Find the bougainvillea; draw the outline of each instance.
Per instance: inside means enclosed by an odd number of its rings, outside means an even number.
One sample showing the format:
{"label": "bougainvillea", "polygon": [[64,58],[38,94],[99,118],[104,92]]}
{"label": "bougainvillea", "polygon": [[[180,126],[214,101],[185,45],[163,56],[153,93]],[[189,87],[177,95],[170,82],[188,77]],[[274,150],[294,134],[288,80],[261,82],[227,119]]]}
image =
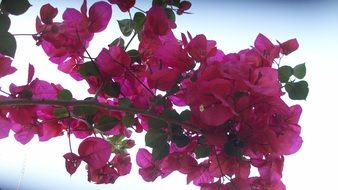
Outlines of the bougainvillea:
{"label": "bougainvillea", "polygon": [[[54,20],[59,10],[51,4],[43,5],[36,19],[36,34],[31,34],[37,46],[41,47],[52,62],[57,64],[60,71],[70,74],[75,80],[85,80],[89,85],[88,91],[91,96],[83,100],[76,100],[71,91],[59,85],[35,78],[33,65],[29,65],[27,84],[23,85],[10,84],[8,93],[1,89],[0,104],[0,138],[6,138],[13,130],[15,139],[21,143],[26,145],[36,134],[41,142],[66,134],[69,138],[70,152],[64,154],[66,171],[72,175],[82,163],[87,165],[88,180],[97,183],[113,183],[121,176],[127,175],[131,169],[131,159],[127,151],[135,145],[132,134],[136,132],[145,134],[145,143],[148,148],[139,149],[136,156],[136,162],[139,167],[139,173],[146,182],[153,181],[160,177],[164,178],[176,170],[187,176],[187,183],[192,182],[203,190],[230,190],[234,189],[281,190],[286,188],[281,180],[285,155],[289,155],[298,151],[302,144],[301,129],[298,123],[302,110],[300,105],[287,105],[281,97],[287,93],[290,98],[296,100],[306,99],[308,92],[308,84],[303,79],[306,71],[304,63],[293,67],[280,64],[280,59],[298,49],[297,39],[273,43],[263,34],[259,34],[250,48],[234,53],[225,53],[216,46],[216,42],[201,34],[194,36],[189,33],[176,37],[174,33],[176,15],[183,15],[191,6],[191,2],[176,0],[154,0],[149,10],[144,11],[136,7],[135,0],[114,0],[94,2],[87,11],[87,1],[85,0],[79,9],[67,8],[62,15],[62,21]],[[27,0],[18,1],[2,0],[0,7],[0,77],[13,74],[16,70],[11,64],[16,48],[15,35],[8,32],[10,25],[9,14],[18,15],[22,14],[31,6]],[[118,26],[125,37],[132,36],[126,45],[120,36],[95,56],[87,51],[94,34],[105,30],[112,17],[112,8],[115,4],[123,12],[129,12],[130,18],[118,21]],[[73,137],[83,139],[77,151],[73,151],[70,141]],[[129,44],[137,35],[139,40],[138,49],[129,49]],[[254,167],[258,169],[258,176],[252,176],[249,170]]]}

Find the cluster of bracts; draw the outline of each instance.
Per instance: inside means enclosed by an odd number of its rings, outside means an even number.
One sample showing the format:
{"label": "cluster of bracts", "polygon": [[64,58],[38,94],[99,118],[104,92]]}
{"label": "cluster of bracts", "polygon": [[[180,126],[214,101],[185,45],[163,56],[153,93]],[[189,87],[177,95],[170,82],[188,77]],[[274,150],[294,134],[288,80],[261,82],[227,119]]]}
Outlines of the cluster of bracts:
{"label": "cluster of bracts", "polygon": [[[281,180],[285,155],[289,155],[298,151],[302,144],[301,129],[298,124],[302,109],[299,105],[289,106],[280,98],[285,94],[278,69],[279,63],[275,61],[299,48],[296,38],[281,43],[274,44],[262,34],[258,35],[253,46],[235,53],[226,54],[216,47],[216,42],[208,39],[202,34],[194,36],[188,33],[176,38],[172,31],[175,27],[175,14],[182,15],[192,6],[188,1],[154,1],[149,10],[136,12],[132,18],[118,21],[121,31],[126,37],[132,34],[140,39],[138,49],[128,50],[122,38],[118,38],[95,57],[87,51],[94,34],[105,30],[112,16],[112,6],[116,4],[122,12],[131,12],[135,4],[133,0],[114,0],[95,2],[87,11],[87,2],[84,0],[80,10],[69,8],[64,11],[61,22],[53,21],[58,13],[58,9],[49,4],[43,5],[36,21],[37,34],[33,35],[37,45],[41,46],[52,62],[58,65],[58,69],[69,74],[76,80],[86,80],[89,85],[88,93],[94,95],[86,100],[79,101],[73,98],[71,92],[60,85],[34,78],[34,67],[30,64],[27,85],[10,84],[8,94],[0,97],[2,102],[19,100],[29,105],[20,104],[0,106],[0,138],[6,138],[13,130],[15,139],[25,145],[36,135],[43,141],[66,134],[83,140],[78,149],[78,154],[72,151],[64,155],[67,171],[72,175],[83,161],[87,164],[88,180],[97,183],[114,183],[117,178],[128,174],[131,169],[131,160],[127,150],[135,145],[131,138],[132,132],[145,132],[145,143],[151,150],[144,148],[138,150],[136,160],[139,167],[139,173],[145,181],[154,181],[158,176],[165,177],[174,171],[178,171],[187,176],[187,183],[192,182],[203,190],[221,189],[262,190],[270,189],[279,190],[286,189]],[[0,77],[14,73],[16,69],[11,66],[12,59],[0,53]],[[257,167],[259,176],[249,175],[252,167]],[[26,103],[30,100],[35,103]]]}

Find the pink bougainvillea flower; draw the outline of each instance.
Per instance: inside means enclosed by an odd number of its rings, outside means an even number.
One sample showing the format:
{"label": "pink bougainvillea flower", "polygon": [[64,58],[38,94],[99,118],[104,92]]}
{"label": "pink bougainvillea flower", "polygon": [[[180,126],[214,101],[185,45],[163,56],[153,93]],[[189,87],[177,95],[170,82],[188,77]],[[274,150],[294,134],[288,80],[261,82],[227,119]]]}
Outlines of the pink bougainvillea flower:
{"label": "pink bougainvillea flower", "polygon": [[[136,75],[130,74],[128,71],[124,77],[120,77],[114,81],[119,82],[119,83],[121,87],[121,94],[123,94],[127,97],[132,101],[134,106],[140,108],[147,108],[150,104],[151,99],[153,96],[154,91],[150,90],[148,86],[147,87],[147,82],[145,77],[139,77],[137,80],[134,76]],[[143,84],[140,83],[142,82]]]}
{"label": "pink bougainvillea flower", "polygon": [[81,164],[81,160],[79,156],[73,153],[67,153],[63,156],[65,159],[65,164],[67,172],[71,175],[75,173],[77,169],[80,165]]}
{"label": "pink bougainvillea flower", "polygon": [[198,80],[194,82],[188,83],[185,93],[185,98],[187,103],[191,108],[192,113],[201,119],[205,124],[213,126],[217,126],[222,124],[226,122],[230,118],[234,115],[230,106],[222,97],[226,97],[229,93],[230,89],[229,90],[230,85],[229,81],[220,79],[213,80],[207,81],[203,81],[202,79],[198,79]]}
{"label": "pink bougainvillea flower", "polygon": [[170,90],[176,83],[180,73],[178,70],[174,69],[163,69],[152,73],[149,73],[148,83],[151,88],[155,88],[164,91]]}
{"label": "pink bougainvillea flower", "polygon": [[111,163],[111,162],[108,163],[100,168],[96,169],[90,166],[88,168],[88,181],[90,182],[94,182],[97,184],[110,184],[114,183],[119,176],[120,176],[116,170]]}
{"label": "pink bougainvillea flower", "polygon": [[12,61],[11,58],[5,56],[0,53],[0,78],[10,74],[14,73],[17,69],[11,66]]}
{"label": "pink bougainvillea flower", "polygon": [[57,9],[48,4],[42,7],[40,13],[41,19],[37,16],[36,25],[36,29],[39,34],[37,37],[38,45],[41,44],[45,52],[50,58],[51,61],[60,65],[59,69],[74,76],[74,78],[79,79],[79,77],[75,74],[78,69],[77,65],[82,63],[83,55],[85,51],[93,37],[94,33],[100,32],[106,28],[112,14],[111,4],[102,1],[94,3],[89,10],[89,14],[87,17],[87,2],[84,0],[83,4],[80,11],[73,8],[67,8],[62,16],[64,22],[54,22],[53,19],[57,13]]}
{"label": "pink bougainvillea flower", "polygon": [[232,156],[228,156],[223,154],[224,155],[211,156],[209,159],[210,165],[209,170],[210,174],[214,177],[221,177],[223,171],[223,174],[230,176],[235,175],[237,179],[238,178],[244,178],[242,179],[248,178],[248,177],[250,173],[250,162],[246,160],[241,160],[240,158]]}
{"label": "pink bougainvillea flower", "polygon": [[182,71],[186,71],[193,68],[195,64],[194,63],[192,59],[188,56],[188,54],[187,50],[183,49],[180,44],[165,44],[155,52],[155,57],[159,59],[163,65],[170,67],[175,68],[182,72]]}
{"label": "pink bougainvillea flower", "polygon": [[155,5],[148,11],[147,12],[146,19],[144,25],[144,29],[143,34],[147,35],[149,37],[159,36],[167,34],[170,30],[171,28],[175,27],[175,24],[169,19],[168,18],[166,12],[160,6],[156,5]]}
{"label": "pink bougainvillea flower", "polygon": [[[28,76],[27,82],[30,82],[26,85],[18,86],[14,84],[10,84],[9,90],[11,94],[11,97],[16,98],[31,99],[29,98],[42,99],[56,99],[58,91],[57,86],[52,83],[43,80],[35,79],[31,81],[33,77],[34,73],[34,68],[30,66]],[[10,110],[10,117],[16,122],[22,124],[26,124],[31,123],[32,118],[37,118],[36,112],[38,107],[41,111],[44,106],[42,105],[40,106],[16,106]]]}
{"label": "pink bougainvillea flower", "polygon": [[9,133],[10,130],[12,125],[11,121],[7,118],[6,117],[6,116],[1,113],[0,114],[0,139],[8,137]]}
{"label": "pink bougainvillea flower", "polygon": [[112,147],[110,143],[105,140],[101,138],[93,137],[89,137],[80,143],[78,150],[80,158],[87,163],[90,167],[94,169],[98,169],[106,165],[109,159],[112,152]]}
{"label": "pink bougainvillea flower", "polygon": [[139,172],[139,173],[145,181],[149,182],[154,181],[157,177],[161,175],[161,172],[159,166],[159,162],[152,159],[152,157],[151,153],[148,152],[148,150],[141,148],[143,149],[139,149],[136,156],[136,161],[139,167],[140,167]]}
{"label": "pink bougainvillea flower", "polygon": [[70,123],[71,129],[71,133],[77,138],[83,139],[89,136],[93,133],[93,130],[88,127],[87,124],[86,124],[82,121],[74,119]]}
{"label": "pink bougainvillea flower", "polygon": [[248,86],[251,87],[251,90],[257,93],[258,93],[269,96],[274,96],[278,97],[282,95],[282,93],[278,77],[278,73],[276,69],[271,68],[267,67],[256,68],[252,73],[250,81],[247,82]]}
{"label": "pink bougainvillea flower", "polygon": [[22,125],[20,124],[14,124],[16,123],[12,124],[11,129],[15,132],[14,136],[16,140],[22,144],[26,144],[33,138],[35,134],[37,134],[39,129],[37,125],[29,124]]}
{"label": "pink bougainvillea flower", "polygon": [[[214,189],[221,190],[228,190],[226,187],[226,185],[221,183],[222,182],[215,182],[213,183],[201,183],[200,186],[201,187],[200,190],[216,190]],[[245,190],[243,189],[241,188],[241,190]],[[232,186],[231,188],[233,188]],[[232,189],[228,189],[230,190]]]}
{"label": "pink bougainvillea flower", "polygon": [[120,77],[129,66],[131,61],[129,56],[121,47],[117,46],[112,46],[108,49],[102,49],[96,59],[97,65],[100,71],[101,76],[105,79],[108,80],[112,78],[113,77]]}
{"label": "pink bougainvillea flower", "polygon": [[53,19],[55,18],[58,13],[58,9],[49,4],[46,4],[42,6],[40,10],[41,21],[45,24],[47,24],[45,25],[51,24],[53,23]]}
{"label": "pink bougainvillea flower", "polygon": [[58,91],[54,84],[48,82],[43,80],[36,79],[32,81],[29,86],[32,91],[32,98],[39,99],[56,99]]}
{"label": "pink bougainvillea flower", "polygon": [[134,5],[135,4],[135,0],[107,0],[112,4],[116,4],[122,12],[126,12],[130,10]]}
{"label": "pink bougainvillea flower", "polygon": [[171,154],[170,154],[163,159],[160,164],[161,172],[162,173],[161,176],[163,178],[167,176],[172,173],[172,172],[176,170],[178,171],[180,168],[182,163],[179,161],[182,160],[185,155],[184,154],[176,153],[177,154],[173,153]]}
{"label": "pink bougainvillea flower", "polygon": [[301,129],[299,125],[297,124],[299,120],[300,115],[302,111],[301,107],[298,105],[293,106],[289,107],[286,113],[282,113],[276,114],[272,116],[272,129],[274,129],[276,134],[277,134],[278,144],[278,149],[280,152],[280,154],[284,154],[287,155],[292,154],[296,152],[300,149],[301,146],[303,141],[301,137],[300,136]]}
{"label": "pink bougainvillea flower", "polygon": [[289,39],[291,40],[287,40],[287,41],[280,44],[281,49],[281,53],[285,55],[287,55],[293,52],[298,49],[299,45],[297,39]]}
{"label": "pink bougainvillea flower", "polygon": [[[15,133],[15,138],[19,141],[24,144],[28,143],[33,137],[37,133],[40,141],[46,141],[54,137],[62,135],[65,128],[65,126],[60,123],[56,120],[52,120],[56,118],[53,113],[54,109],[50,106],[42,105],[33,106],[27,105],[29,106],[13,106],[9,109],[9,113],[8,118],[13,122],[12,129]],[[34,73],[34,69],[31,65],[29,68],[28,80],[29,84],[21,86],[17,86],[13,84],[11,84],[9,89],[11,93],[12,98],[19,98],[28,99],[32,98],[37,99],[56,99],[58,93],[63,87],[41,80],[37,79],[32,80]]]}
{"label": "pink bougainvillea flower", "polygon": [[253,165],[253,166],[257,167],[261,178],[266,179],[270,181],[277,181],[281,179],[282,178],[282,174],[284,163],[284,157],[275,157],[271,156],[264,159],[252,159],[251,162]]}
{"label": "pink bougainvillea flower", "polygon": [[192,180],[193,182],[193,184],[199,186],[200,184],[209,183],[213,182],[214,181],[214,177],[210,175],[210,173],[208,170],[208,169],[210,165],[207,160],[200,163],[187,174],[187,184],[189,184]]}
{"label": "pink bougainvillea flower", "polygon": [[112,10],[110,5],[104,2],[100,1],[101,2],[97,2],[92,5],[89,10],[88,16],[89,28],[88,26],[89,31],[93,33],[97,33],[103,31],[107,26],[109,22],[112,15]]}
{"label": "pink bougainvillea flower", "polygon": [[191,5],[191,2],[187,1],[181,1],[179,4],[178,8],[180,8],[177,10],[177,14],[179,15],[182,15],[186,10],[190,9]]}
{"label": "pink bougainvillea flower", "polygon": [[[78,154],[70,152],[64,155],[66,170],[70,175],[74,174],[82,161],[86,162],[88,173],[88,181],[100,184],[114,183],[119,177],[130,173],[132,164],[127,150],[136,144],[131,138],[132,131],[147,132],[146,144],[167,143],[169,149],[161,159],[155,159],[156,146],[152,146],[153,154],[143,148],[139,149],[136,156],[139,173],[146,182],[155,181],[158,177],[164,178],[176,171],[186,175],[188,184],[192,182],[203,190],[231,190],[235,189],[248,190],[284,190],[285,186],[281,181],[285,155],[292,154],[299,150],[303,142],[300,133],[299,118],[302,111],[300,105],[288,106],[281,98],[283,94],[277,70],[272,65],[280,55],[287,55],[298,49],[299,44],[295,38],[276,45],[262,34],[258,35],[252,47],[235,53],[226,54],[216,48],[216,42],[208,39],[202,33],[194,37],[189,33],[181,35],[181,39],[176,38],[172,30],[177,26],[169,14],[175,10],[179,16],[191,7],[191,2],[182,0],[164,0],[152,3],[152,7],[145,13],[144,23],[138,35],[140,43],[136,51],[127,51],[121,41],[102,49],[95,58],[89,55],[84,56],[95,33],[105,30],[112,15],[112,4],[117,5],[122,12],[129,12],[136,0],[110,0],[95,2],[87,9],[87,0],[84,0],[80,9],[68,8],[63,12],[61,21],[55,21],[59,10],[48,3],[43,5],[36,20],[37,34],[33,37],[53,62],[57,64],[59,70],[69,74],[76,80],[86,80],[89,85],[88,92],[96,95],[83,101],[63,101],[62,86],[34,78],[34,67],[29,64],[27,84],[20,86],[11,83],[8,94],[2,90],[6,96],[0,96],[0,100],[6,105],[0,108],[0,139],[7,137],[12,129],[16,140],[23,144],[28,143],[36,135],[41,142],[67,133],[68,138],[74,137],[83,139],[78,148]],[[0,54],[0,78],[13,73],[16,69],[11,66],[12,59]],[[181,113],[176,113],[174,104],[189,109]],[[251,166],[258,170],[257,176],[251,177],[250,172]],[[8,102],[17,99],[19,103],[7,107]],[[33,104],[20,105],[30,100],[34,100]],[[224,183],[225,177],[229,177],[231,183]],[[98,108],[91,113],[90,106]],[[167,123],[158,122],[159,117]],[[82,108],[83,114],[76,108]],[[90,61],[84,62],[89,57]]]}
{"label": "pink bougainvillea flower", "polygon": [[192,39],[191,40],[189,43],[187,48],[189,53],[194,60],[198,62],[203,62],[205,61],[207,57],[211,57],[211,56],[215,55],[217,48],[215,47],[216,43],[215,41],[207,40],[205,36],[203,35],[198,35]]}
{"label": "pink bougainvillea flower", "polygon": [[125,153],[119,153],[121,154],[116,154],[112,161],[112,164],[116,169],[119,175],[122,176],[129,174],[131,170],[131,162],[130,155]]}
{"label": "pink bougainvillea flower", "polygon": [[249,178],[250,183],[250,187],[253,189],[262,190],[286,190],[286,188],[282,181],[280,180],[275,180],[273,181],[269,180],[259,177],[253,177]]}
{"label": "pink bougainvillea flower", "polygon": [[66,126],[56,121],[50,120],[51,121],[46,121],[42,123],[41,124],[39,127],[39,133],[38,131],[39,141],[47,141],[52,138],[63,135],[63,132],[66,128]]}
{"label": "pink bougainvillea flower", "polygon": [[266,66],[271,67],[273,60],[279,56],[280,49],[281,48],[277,45],[272,44],[270,40],[262,34],[259,34],[256,39],[254,45],[255,49],[259,54],[262,58],[261,66]]}

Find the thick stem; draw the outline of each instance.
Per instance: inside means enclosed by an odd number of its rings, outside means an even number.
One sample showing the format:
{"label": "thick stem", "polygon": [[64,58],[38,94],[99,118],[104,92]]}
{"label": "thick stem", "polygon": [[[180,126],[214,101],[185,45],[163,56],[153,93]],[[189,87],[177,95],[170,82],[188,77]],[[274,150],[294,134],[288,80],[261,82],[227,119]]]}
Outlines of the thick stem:
{"label": "thick stem", "polygon": [[14,106],[37,105],[44,105],[65,106],[65,107],[72,106],[87,106],[94,107],[107,110],[119,111],[129,113],[135,114],[139,114],[150,117],[165,121],[165,122],[173,124],[181,125],[182,127],[186,129],[197,133],[201,133],[201,131],[193,126],[193,125],[168,118],[165,118],[157,114],[144,109],[125,107],[116,106],[100,103],[94,100],[61,100],[39,99],[3,99],[1,100],[0,101],[0,107],[3,106]]}

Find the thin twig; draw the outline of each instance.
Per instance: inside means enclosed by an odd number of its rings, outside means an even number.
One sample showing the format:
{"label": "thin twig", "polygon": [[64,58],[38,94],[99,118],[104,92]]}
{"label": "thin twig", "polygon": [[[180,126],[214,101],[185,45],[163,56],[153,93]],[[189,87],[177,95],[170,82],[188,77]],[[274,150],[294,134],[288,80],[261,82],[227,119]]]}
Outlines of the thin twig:
{"label": "thin twig", "polygon": [[37,33],[35,34],[11,34],[14,36],[32,36],[37,35]]}
{"label": "thin twig", "polygon": [[151,91],[152,90],[148,88],[135,74],[128,68],[124,65],[118,61],[112,58],[114,62],[115,62],[121,66],[122,67],[126,69],[127,72],[128,70],[128,73],[138,81],[153,97],[155,97],[155,94]]}
{"label": "thin twig", "polygon": [[142,12],[143,13],[147,14],[147,12],[135,6],[134,7],[134,8]]}
{"label": "thin twig", "polygon": [[132,41],[135,37],[137,34],[135,31],[133,35],[131,38],[128,42],[124,49],[124,50],[128,50],[127,49]]}
{"label": "thin twig", "polygon": [[227,179],[233,187],[235,190],[239,190],[237,186],[233,183],[231,178],[224,174],[223,170],[222,170],[218,155],[215,149],[215,155],[217,162],[217,164],[221,173],[222,177],[221,178],[221,183],[218,187],[218,190],[222,189],[221,188],[222,182],[223,180],[224,182],[223,177],[227,178]]}
{"label": "thin twig", "polygon": [[0,86],[0,92],[1,92],[9,96],[11,96],[11,94],[2,90]]}

